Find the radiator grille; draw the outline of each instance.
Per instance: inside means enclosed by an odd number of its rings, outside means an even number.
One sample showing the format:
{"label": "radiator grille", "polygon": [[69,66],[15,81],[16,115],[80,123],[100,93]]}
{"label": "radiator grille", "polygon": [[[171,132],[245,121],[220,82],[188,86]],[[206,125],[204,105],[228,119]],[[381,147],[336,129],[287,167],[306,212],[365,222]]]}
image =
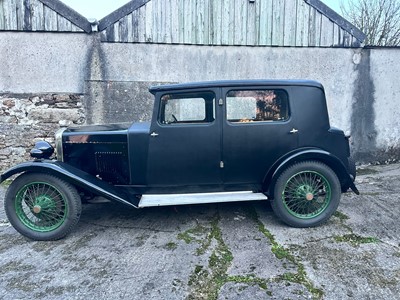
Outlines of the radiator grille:
{"label": "radiator grille", "polygon": [[105,181],[115,184],[128,184],[129,180],[128,181],[129,175],[129,170],[127,156],[122,152],[96,152],[95,155],[96,165],[96,169],[99,176]]}

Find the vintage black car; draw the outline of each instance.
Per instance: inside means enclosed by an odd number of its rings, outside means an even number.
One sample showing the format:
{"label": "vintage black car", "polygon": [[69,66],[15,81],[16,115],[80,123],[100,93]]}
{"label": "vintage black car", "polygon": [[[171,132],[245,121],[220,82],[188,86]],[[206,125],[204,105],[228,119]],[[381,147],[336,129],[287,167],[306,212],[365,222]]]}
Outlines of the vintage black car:
{"label": "vintage black car", "polygon": [[338,207],[341,194],[351,188],[354,192],[358,192],[353,182],[356,174],[354,161],[350,158],[349,139],[341,130],[330,126],[324,90],[322,84],[312,81],[288,81],[247,80],[243,81],[223,81],[177,84],[151,87],[150,91],[154,96],[155,102],[152,121],[129,124],[93,125],[59,130],[56,134],[56,156],[52,146],[46,142],[38,142],[30,154],[35,160],[17,165],[1,175],[1,182],[15,174],[22,173],[9,186],[5,199],[5,210],[9,220],[17,231],[33,240],[53,240],[62,238],[72,230],[80,218],[82,199],[99,196],[137,208],[157,206],[240,201],[270,200],[274,211],[281,220],[293,227],[307,227],[320,225],[329,219]]}

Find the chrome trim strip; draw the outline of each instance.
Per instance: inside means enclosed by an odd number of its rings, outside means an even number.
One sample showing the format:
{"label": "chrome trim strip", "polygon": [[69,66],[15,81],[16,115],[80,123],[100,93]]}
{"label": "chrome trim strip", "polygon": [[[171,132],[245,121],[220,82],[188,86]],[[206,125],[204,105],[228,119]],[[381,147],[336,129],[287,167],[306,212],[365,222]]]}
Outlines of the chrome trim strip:
{"label": "chrome trim strip", "polygon": [[62,138],[63,132],[68,128],[64,127],[66,128],[61,128],[55,132],[55,144],[57,159],[59,161],[64,161],[63,150],[63,143]]}

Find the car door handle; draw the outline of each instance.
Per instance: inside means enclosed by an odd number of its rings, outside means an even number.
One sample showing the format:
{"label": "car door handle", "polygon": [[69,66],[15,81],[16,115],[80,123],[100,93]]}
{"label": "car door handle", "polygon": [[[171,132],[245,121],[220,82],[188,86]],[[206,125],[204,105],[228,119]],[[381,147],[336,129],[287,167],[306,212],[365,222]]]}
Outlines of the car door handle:
{"label": "car door handle", "polygon": [[159,134],[155,132],[153,132],[149,135],[152,137],[157,137]]}
{"label": "car door handle", "polygon": [[289,133],[293,134],[298,132],[298,130],[297,129],[293,128]]}

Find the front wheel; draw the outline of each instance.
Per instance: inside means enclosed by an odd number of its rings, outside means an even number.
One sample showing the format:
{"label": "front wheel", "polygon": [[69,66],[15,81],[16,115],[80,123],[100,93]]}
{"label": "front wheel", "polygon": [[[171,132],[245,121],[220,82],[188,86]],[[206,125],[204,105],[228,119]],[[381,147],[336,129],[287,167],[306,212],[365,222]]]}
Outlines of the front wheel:
{"label": "front wheel", "polygon": [[274,198],[271,204],[276,215],[283,221],[289,225],[295,227],[312,227],[317,226],[327,221],[336,210],[340,202],[341,190],[339,181],[333,170],[323,163],[315,161],[305,161],[293,165],[288,168],[281,174],[276,183],[274,191]]}
{"label": "front wheel", "polygon": [[5,208],[6,214],[10,222],[17,231],[28,238],[35,240],[56,240],[65,237],[75,226],[79,220],[81,212],[81,201],[79,195],[74,187],[68,183],[52,175],[39,173],[24,173],[14,180],[7,190],[5,198]]}

